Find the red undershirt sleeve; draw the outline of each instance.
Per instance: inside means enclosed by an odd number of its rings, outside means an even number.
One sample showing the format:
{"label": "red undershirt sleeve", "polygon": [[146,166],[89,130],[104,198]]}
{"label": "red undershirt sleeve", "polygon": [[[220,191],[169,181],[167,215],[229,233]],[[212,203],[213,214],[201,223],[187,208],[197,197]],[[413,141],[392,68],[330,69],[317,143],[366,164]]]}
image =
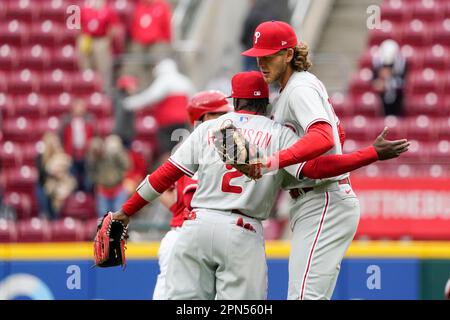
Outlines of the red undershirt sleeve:
{"label": "red undershirt sleeve", "polygon": [[[169,161],[167,161],[154,172],[146,177],[138,189],[126,202],[122,207],[122,209],[127,216],[132,216],[143,207],[150,202],[148,199],[154,199],[170,187],[180,178],[185,174]],[[143,192],[148,196],[143,196]],[[140,189],[141,185],[144,188]]]}
{"label": "red undershirt sleeve", "polygon": [[331,125],[323,121],[319,121],[310,126],[306,134],[290,147],[274,154],[269,160],[269,166],[277,162],[278,160],[278,167],[281,168],[300,163],[316,158],[329,150],[334,146],[333,134]]}
{"label": "red undershirt sleeve", "polygon": [[370,146],[349,154],[335,155],[324,155],[312,160],[306,162],[301,172],[303,176],[313,179],[322,179],[337,176],[357,169],[370,164],[378,160],[378,155],[374,147]]}

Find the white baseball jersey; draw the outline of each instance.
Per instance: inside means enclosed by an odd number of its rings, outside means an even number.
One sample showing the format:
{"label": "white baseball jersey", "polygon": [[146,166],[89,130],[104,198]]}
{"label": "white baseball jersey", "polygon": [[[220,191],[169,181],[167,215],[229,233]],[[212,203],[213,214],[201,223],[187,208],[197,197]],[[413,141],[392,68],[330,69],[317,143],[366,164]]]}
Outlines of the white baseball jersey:
{"label": "white baseball jersey", "polygon": [[[318,78],[309,72],[294,72],[283,90],[280,94],[273,102],[272,119],[277,122],[283,124],[293,130],[297,135],[301,137],[305,135],[311,125],[318,122],[325,121],[331,125],[333,133],[334,147],[325,154],[342,154],[342,150],[337,126],[339,119],[335,114],[324,86]],[[295,180],[291,180],[288,188],[309,187],[319,185],[326,181],[337,181],[342,179],[348,177],[348,173],[339,176],[326,179],[313,179],[305,178],[300,181]],[[300,170],[304,165],[306,163],[301,163]]]}
{"label": "white baseball jersey", "polygon": [[291,166],[284,169],[271,172],[256,181],[250,179],[230,166],[225,165],[215,149],[214,144],[214,131],[220,128],[224,122],[232,122],[243,134],[246,140],[253,144],[258,145],[263,155],[271,155],[275,152],[289,147],[297,141],[298,137],[289,129],[263,116],[232,112],[213,120],[207,121],[198,126],[186,140],[168,160],[190,177],[198,170],[198,187],[192,200],[191,204],[193,208],[200,209],[226,210],[224,211],[238,210],[248,216],[261,220],[267,218],[272,208],[286,172],[295,177],[299,171],[300,165]]}

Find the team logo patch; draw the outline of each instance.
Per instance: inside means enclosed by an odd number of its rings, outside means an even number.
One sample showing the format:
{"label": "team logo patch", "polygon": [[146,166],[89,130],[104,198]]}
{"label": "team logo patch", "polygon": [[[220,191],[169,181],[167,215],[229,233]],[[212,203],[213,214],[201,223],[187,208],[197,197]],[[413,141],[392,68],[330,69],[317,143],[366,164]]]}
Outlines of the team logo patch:
{"label": "team logo patch", "polygon": [[249,118],[245,116],[240,116],[239,121],[243,123],[248,122]]}
{"label": "team logo patch", "polygon": [[283,46],[287,44],[287,42],[285,41],[281,41],[281,45]]}
{"label": "team logo patch", "polygon": [[261,35],[261,34],[258,30],[254,35],[255,39],[254,43],[257,44],[258,40]]}
{"label": "team logo patch", "polygon": [[254,91],[254,96],[261,96],[261,91]]}

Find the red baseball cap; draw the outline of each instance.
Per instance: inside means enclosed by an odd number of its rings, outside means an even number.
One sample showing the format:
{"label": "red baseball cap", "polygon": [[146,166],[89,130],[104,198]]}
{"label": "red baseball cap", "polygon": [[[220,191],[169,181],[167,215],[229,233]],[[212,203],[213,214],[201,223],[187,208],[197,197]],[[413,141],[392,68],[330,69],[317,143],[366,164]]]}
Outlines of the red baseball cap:
{"label": "red baseball cap", "polygon": [[232,93],[230,97],[237,98],[258,99],[265,98],[269,98],[269,89],[268,85],[265,81],[263,76],[261,72],[257,71],[251,71],[245,72],[238,73],[234,75],[231,81],[232,89]]}
{"label": "red baseball cap", "polygon": [[266,56],[274,54],[283,49],[295,47],[298,43],[296,34],[293,28],[287,23],[280,21],[268,21],[260,24],[256,29],[254,35],[254,40],[252,48],[241,53],[245,56],[256,57]]}
{"label": "red baseball cap", "polygon": [[227,98],[223,92],[219,91],[211,90],[209,91],[203,91],[196,94],[190,101],[187,107],[187,109],[191,123],[194,124],[195,121],[199,121],[204,114],[211,113],[218,113],[223,112],[225,113],[231,111],[233,107],[229,105]]}

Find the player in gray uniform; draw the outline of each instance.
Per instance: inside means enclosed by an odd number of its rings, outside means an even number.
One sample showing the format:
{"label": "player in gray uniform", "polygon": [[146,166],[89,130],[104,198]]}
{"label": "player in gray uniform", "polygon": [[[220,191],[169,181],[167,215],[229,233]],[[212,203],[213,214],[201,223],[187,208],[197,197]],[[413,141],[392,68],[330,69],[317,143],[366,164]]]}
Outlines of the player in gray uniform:
{"label": "player in gray uniform", "polygon": [[[255,30],[253,47],[242,54],[255,57],[267,83],[279,82],[281,88],[280,93],[273,103],[273,120],[289,127],[301,138],[292,146],[268,158],[265,165],[267,171],[299,163],[299,176],[305,162],[322,154],[342,154],[339,121],[334,112],[323,84],[312,74],[307,71],[311,65],[308,60],[308,47],[298,42],[295,32],[287,23],[275,21],[261,23]],[[289,264],[289,280],[288,299],[330,299],[336,284],[341,262],[355,234],[360,216],[359,203],[350,184],[349,173],[326,179],[311,179],[305,178],[300,181],[292,181],[288,187],[293,198],[291,206],[290,223],[293,234]],[[399,149],[399,154],[407,150],[408,142],[402,139],[403,149]]]}
{"label": "player in gray uniform", "polygon": [[[180,230],[169,259],[167,274],[167,291],[169,299],[250,299],[265,299],[267,290],[267,270],[261,221],[267,218],[286,175],[297,177],[301,165],[290,166],[282,170],[272,171],[257,181],[251,180],[230,166],[223,163],[214,146],[216,131],[229,123],[234,124],[250,144],[257,146],[263,155],[269,155],[293,144],[299,138],[291,130],[263,116],[268,102],[268,87],[259,71],[236,74],[232,81],[234,103],[236,111],[199,125],[170,158],[167,162],[145,179],[120,211],[114,214],[114,219],[125,220],[149,202],[153,200],[184,174],[191,176],[197,171],[199,185],[190,204],[194,209],[186,214],[186,220]],[[377,152],[373,151],[374,155],[369,156],[370,161],[377,160]],[[303,170],[309,167],[307,163]]]}

